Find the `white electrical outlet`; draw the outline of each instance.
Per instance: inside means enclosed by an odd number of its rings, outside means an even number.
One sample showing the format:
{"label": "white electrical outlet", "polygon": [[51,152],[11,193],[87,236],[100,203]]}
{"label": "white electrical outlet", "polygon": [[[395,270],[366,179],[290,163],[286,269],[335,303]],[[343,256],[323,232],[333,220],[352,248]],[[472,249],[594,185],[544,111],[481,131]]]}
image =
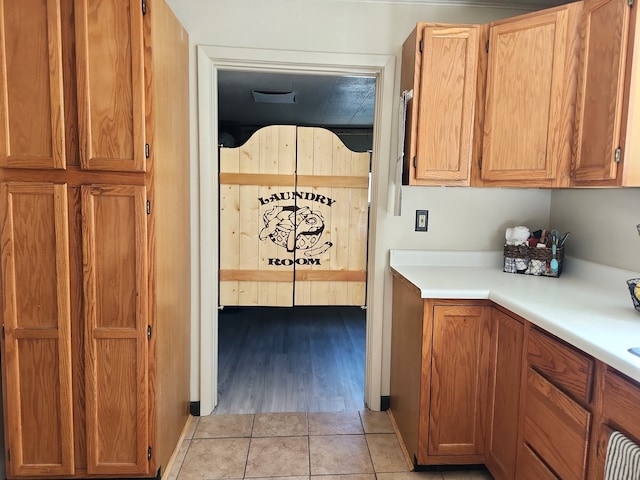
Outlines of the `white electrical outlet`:
{"label": "white electrical outlet", "polygon": [[415,225],[415,231],[424,231],[424,232],[428,231],[428,210],[416,210]]}

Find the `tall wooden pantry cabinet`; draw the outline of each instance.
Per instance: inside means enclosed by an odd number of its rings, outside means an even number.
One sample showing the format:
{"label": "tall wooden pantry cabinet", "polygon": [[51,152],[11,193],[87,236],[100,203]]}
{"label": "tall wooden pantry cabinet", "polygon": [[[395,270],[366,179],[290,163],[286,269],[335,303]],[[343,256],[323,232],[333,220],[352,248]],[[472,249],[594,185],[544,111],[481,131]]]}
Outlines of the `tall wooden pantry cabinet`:
{"label": "tall wooden pantry cabinet", "polygon": [[189,397],[189,263],[188,36],[163,0],[0,0],[0,268],[2,324],[1,350],[7,478],[156,477],[166,467],[187,420]]}

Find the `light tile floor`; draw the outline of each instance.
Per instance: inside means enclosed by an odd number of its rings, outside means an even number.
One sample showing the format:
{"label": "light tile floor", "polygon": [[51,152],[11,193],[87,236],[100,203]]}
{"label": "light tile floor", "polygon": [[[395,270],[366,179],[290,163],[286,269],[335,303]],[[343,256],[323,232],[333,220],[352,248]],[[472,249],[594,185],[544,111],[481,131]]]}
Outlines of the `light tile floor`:
{"label": "light tile floor", "polygon": [[280,480],[492,480],[491,476],[484,470],[435,472],[411,472],[403,454],[387,413],[368,411],[356,412],[316,413],[266,413],[194,417],[176,456],[172,469],[162,477],[166,480],[216,480],[239,479],[264,480],[276,477]]}

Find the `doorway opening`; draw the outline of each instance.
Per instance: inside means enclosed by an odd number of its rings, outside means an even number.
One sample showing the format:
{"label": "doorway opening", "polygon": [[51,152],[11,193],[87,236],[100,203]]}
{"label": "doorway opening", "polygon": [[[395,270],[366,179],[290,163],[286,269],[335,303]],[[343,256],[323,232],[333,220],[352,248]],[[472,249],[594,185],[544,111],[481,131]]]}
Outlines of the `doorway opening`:
{"label": "doorway opening", "polygon": [[218,366],[218,297],[217,293],[218,251],[218,227],[215,214],[218,210],[218,185],[216,181],[218,138],[217,76],[220,71],[233,69],[255,71],[323,73],[346,75],[370,75],[376,77],[376,92],[371,183],[371,208],[369,234],[369,254],[367,262],[367,287],[365,381],[365,404],[373,410],[380,410],[384,385],[388,385],[388,367],[384,367],[385,301],[384,283],[388,275],[384,238],[376,242],[376,233],[383,234],[389,191],[389,160],[392,156],[391,144],[394,104],[395,55],[388,55],[258,49],[201,45],[197,47],[197,114],[198,136],[197,162],[193,178],[197,193],[194,223],[199,229],[199,235],[194,238],[193,251],[199,254],[193,257],[195,274],[192,278],[195,307],[192,312],[192,368],[191,399],[199,404],[201,414],[206,415],[212,413],[218,398],[217,386]]}
{"label": "doorway opening", "polygon": [[369,205],[369,179],[374,117],[375,77],[269,73],[221,70],[218,75],[219,201],[219,302],[222,307],[218,320],[218,402],[214,414],[236,413],[363,410],[364,402],[366,312],[366,276]]}

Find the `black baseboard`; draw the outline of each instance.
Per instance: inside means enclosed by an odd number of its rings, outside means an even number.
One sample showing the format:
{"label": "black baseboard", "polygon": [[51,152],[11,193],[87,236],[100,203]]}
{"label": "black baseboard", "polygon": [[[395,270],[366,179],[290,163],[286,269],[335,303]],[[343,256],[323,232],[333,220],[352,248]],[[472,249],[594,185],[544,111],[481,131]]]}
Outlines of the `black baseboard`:
{"label": "black baseboard", "polygon": [[190,402],[190,414],[193,416],[200,416],[201,412],[200,405],[200,401],[192,401],[194,402]]}
{"label": "black baseboard", "polygon": [[385,411],[389,409],[390,405],[390,396],[381,396],[380,399],[380,403],[381,411]]}

